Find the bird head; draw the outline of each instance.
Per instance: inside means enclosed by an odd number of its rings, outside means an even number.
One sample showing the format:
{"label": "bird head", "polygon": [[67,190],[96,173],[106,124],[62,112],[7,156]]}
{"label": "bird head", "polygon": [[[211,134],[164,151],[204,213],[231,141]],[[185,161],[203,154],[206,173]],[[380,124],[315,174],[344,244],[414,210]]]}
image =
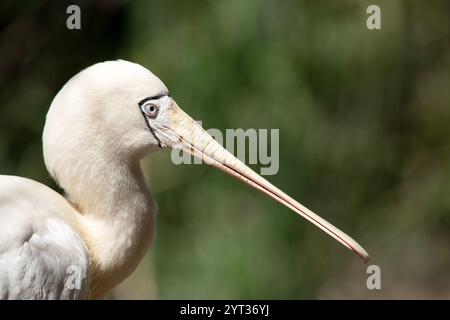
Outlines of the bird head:
{"label": "bird head", "polygon": [[80,171],[76,169],[77,164],[63,169],[61,167],[67,154],[83,154],[84,161],[89,158],[93,161],[99,157],[113,157],[105,163],[111,163],[117,159],[127,160],[131,158],[140,159],[148,153],[159,149],[176,148],[200,158],[206,163],[238,179],[277,201],[314,224],[364,260],[368,261],[368,254],[356,241],[299,203],[252,170],[224,148],[195,121],[181,109],[170,95],[166,86],[155,75],[145,68],[135,63],[120,60],[99,63],[85,69],[68,81],[55,98],[48,113],[44,134],[44,154],[47,167],[57,180],[63,178],[58,175],[63,170],[73,170],[75,174]]}

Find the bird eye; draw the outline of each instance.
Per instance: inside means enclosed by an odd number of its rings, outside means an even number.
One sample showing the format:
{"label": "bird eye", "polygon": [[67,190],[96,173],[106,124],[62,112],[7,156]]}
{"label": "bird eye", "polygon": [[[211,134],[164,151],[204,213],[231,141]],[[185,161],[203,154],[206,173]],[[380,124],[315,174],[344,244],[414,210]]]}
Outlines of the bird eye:
{"label": "bird eye", "polygon": [[158,105],[157,105],[153,103],[148,103],[144,105],[143,108],[144,113],[149,117],[153,119],[158,115],[159,109]]}

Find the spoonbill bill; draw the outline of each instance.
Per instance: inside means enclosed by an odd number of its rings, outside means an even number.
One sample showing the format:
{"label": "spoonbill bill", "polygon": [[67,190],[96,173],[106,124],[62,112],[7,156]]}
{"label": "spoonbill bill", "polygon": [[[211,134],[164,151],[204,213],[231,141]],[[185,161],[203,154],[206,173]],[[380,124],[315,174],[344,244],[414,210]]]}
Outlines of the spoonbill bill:
{"label": "spoonbill bill", "polygon": [[155,204],[146,186],[140,166],[140,160],[150,152],[168,148],[178,148],[231,175],[279,202],[311,222],[367,262],[368,254],[357,242],[262,178],[221,146],[195,121],[180,109],[161,80],[148,70],[140,65],[122,60],[98,63],[80,72],[69,80],[54,98],[47,115],[43,135],[43,151],[46,167],[53,178],[64,191],[64,196],[42,184],[22,177],[0,175],[0,299],[101,299],[134,271],[154,240]]}

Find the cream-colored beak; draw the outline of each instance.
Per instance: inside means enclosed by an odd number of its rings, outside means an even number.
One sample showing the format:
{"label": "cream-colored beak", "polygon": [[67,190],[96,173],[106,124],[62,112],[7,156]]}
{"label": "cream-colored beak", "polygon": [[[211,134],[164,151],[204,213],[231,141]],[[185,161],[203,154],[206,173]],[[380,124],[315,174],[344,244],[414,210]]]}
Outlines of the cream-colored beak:
{"label": "cream-colored beak", "polygon": [[181,149],[201,159],[206,163],[215,167],[242,181],[272,198],[289,208],[309,221],[324,231],[343,245],[355,253],[367,263],[369,256],[367,252],[354,240],[346,234],[307,208],[302,205],[266,180],[252,170],[224,148],[217,142],[196,122],[178,107],[178,105],[172,100],[169,110],[170,125],[162,125],[157,131],[161,136],[166,146]]}

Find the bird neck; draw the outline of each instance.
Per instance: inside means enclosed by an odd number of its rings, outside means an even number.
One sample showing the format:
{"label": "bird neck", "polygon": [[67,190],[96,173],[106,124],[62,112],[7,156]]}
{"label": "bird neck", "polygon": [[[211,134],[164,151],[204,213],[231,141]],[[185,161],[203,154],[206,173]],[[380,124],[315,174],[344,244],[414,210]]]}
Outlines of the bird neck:
{"label": "bird neck", "polygon": [[76,170],[79,174],[71,178],[69,185],[63,186],[68,194],[68,199],[79,210],[82,229],[82,234],[91,257],[91,298],[100,298],[106,294],[116,285],[121,282],[133,272],[149,248],[153,240],[154,232],[154,224],[155,204],[145,183],[138,159],[129,159],[115,155],[114,159],[98,156],[82,170]]}

